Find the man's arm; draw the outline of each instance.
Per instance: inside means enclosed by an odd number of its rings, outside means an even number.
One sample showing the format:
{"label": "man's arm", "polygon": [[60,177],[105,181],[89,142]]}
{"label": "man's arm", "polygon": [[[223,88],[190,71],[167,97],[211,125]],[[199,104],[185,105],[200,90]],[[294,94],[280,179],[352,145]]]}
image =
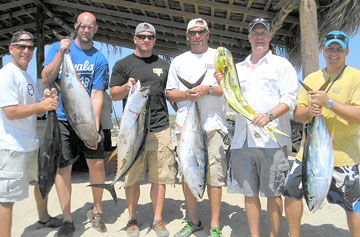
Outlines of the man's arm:
{"label": "man's arm", "polygon": [[71,40],[67,39],[64,39],[60,41],[60,46],[59,50],[55,55],[52,61],[48,65],[44,66],[44,67],[41,74],[44,85],[46,85],[50,84],[55,81],[59,73],[60,67],[63,59],[64,53],[66,50],[70,48],[70,46]]}
{"label": "man's arm", "polygon": [[97,131],[99,131],[100,123],[101,112],[103,101],[103,90],[99,89],[93,89],[91,92],[91,99],[92,105],[94,109],[95,118],[96,122],[96,127]]}
{"label": "man's arm", "polygon": [[129,78],[128,82],[125,84],[121,86],[114,86],[110,88],[110,95],[112,99],[112,100],[116,101],[119,100],[123,100],[128,94],[130,89],[135,83],[135,79],[133,78]]}

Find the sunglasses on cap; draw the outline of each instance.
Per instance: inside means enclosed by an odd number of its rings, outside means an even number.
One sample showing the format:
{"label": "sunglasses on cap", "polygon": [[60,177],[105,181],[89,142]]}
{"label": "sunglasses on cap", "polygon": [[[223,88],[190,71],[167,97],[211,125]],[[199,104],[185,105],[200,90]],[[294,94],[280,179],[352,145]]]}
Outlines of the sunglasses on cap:
{"label": "sunglasses on cap", "polygon": [[261,23],[262,24],[269,30],[270,30],[271,26],[270,28],[270,24],[268,20],[264,18],[256,18],[254,19],[250,22],[248,27],[249,31],[251,31],[253,27],[257,24]]}
{"label": "sunglasses on cap", "polygon": [[336,35],[327,35],[325,38],[326,42],[327,41],[334,39],[338,39],[345,42],[348,40],[346,36],[342,35],[338,35],[340,34]]}
{"label": "sunglasses on cap", "polygon": [[36,47],[32,45],[32,46],[21,44],[12,44],[11,46],[16,48],[22,51],[23,51],[27,48],[29,51],[33,51],[35,48]]}
{"label": "sunglasses on cap", "polygon": [[195,31],[191,31],[191,30],[187,32],[192,36],[195,36],[197,34],[201,35],[207,32],[207,30],[203,29],[205,30]]}
{"label": "sunglasses on cap", "polygon": [[136,37],[142,40],[149,39],[147,40],[152,40],[156,37],[153,35],[136,35]]}

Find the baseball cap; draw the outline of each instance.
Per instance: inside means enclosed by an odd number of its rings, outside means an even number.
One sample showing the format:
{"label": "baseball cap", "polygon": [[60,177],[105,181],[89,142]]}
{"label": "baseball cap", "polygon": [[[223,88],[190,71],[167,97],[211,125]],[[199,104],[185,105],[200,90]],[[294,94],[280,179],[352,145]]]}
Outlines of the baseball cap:
{"label": "baseball cap", "polygon": [[192,19],[188,24],[187,28],[187,32],[192,28],[197,27],[201,27],[206,30],[208,30],[208,25],[206,21],[201,18],[195,18],[197,19]]}
{"label": "baseball cap", "polygon": [[[10,44],[17,42],[24,41],[33,42],[34,36],[33,38],[33,34],[30,33],[30,32],[22,30],[18,31],[15,31],[17,32],[13,33],[12,37],[10,41]],[[25,34],[27,35],[31,38],[24,39],[20,39],[22,35],[24,35]]]}
{"label": "baseball cap", "polygon": [[149,32],[153,35],[156,36],[156,32],[154,26],[152,24],[145,22],[138,24],[135,30],[135,35],[138,35],[138,33],[143,32]]}
{"label": "baseball cap", "polygon": [[264,18],[256,18],[252,20],[249,24],[248,28],[249,32],[251,32],[254,26],[258,24],[260,24],[264,25],[270,32],[271,28],[270,24],[268,20]]}
{"label": "baseball cap", "polygon": [[344,49],[346,49],[348,47],[349,43],[349,39],[347,35],[344,32],[340,31],[330,31],[325,37],[323,41],[324,46],[327,47],[332,43],[337,43]]}

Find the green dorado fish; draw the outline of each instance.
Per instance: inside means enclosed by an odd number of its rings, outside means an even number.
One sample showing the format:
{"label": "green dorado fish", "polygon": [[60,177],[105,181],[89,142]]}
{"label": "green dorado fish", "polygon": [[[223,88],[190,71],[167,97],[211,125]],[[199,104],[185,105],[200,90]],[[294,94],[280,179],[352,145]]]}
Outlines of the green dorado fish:
{"label": "green dorado fish", "polygon": [[[251,121],[256,114],[251,108],[246,101],[241,92],[241,88],[239,82],[235,66],[234,65],[232,56],[230,51],[223,47],[218,47],[216,51],[215,58],[215,68],[216,72],[221,72],[224,76],[220,83],[221,88],[222,87],[225,98],[232,109],[241,115],[245,118]],[[268,124],[263,127],[272,140],[276,142],[280,146],[273,132],[289,137],[287,134],[276,128]]]}

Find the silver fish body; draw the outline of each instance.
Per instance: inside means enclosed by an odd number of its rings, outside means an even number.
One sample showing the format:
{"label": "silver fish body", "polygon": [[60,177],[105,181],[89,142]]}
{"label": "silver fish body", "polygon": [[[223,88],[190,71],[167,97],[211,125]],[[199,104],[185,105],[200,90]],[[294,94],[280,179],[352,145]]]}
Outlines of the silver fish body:
{"label": "silver fish body", "polygon": [[80,139],[89,147],[96,147],[99,136],[97,131],[96,126],[95,116],[90,97],[88,93],[84,87],[79,79],[77,72],[72,62],[69,51],[65,52],[62,64],[62,74],[60,83],[61,91],[61,98],[64,110],[67,118],[72,127]]}
{"label": "silver fish body", "polygon": [[322,115],[314,118],[311,126],[309,129],[304,146],[304,150],[302,164],[302,183],[306,202],[310,211],[315,212],[324,200],[329,190],[331,183],[334,164],[334,157],[332,145],[332,138],[329,133],[323,120]]}
{"label": "silver fish body", "polygon": [[117,139],[117,169],[115,177],[111,184],[95,184],[90,186],[108,189],[116,203],[117,196],[113,185],[122,178],[129,170],[144,150],[145,146],[146,137],[148,133],[149,114],[147,112],[149,108],[148,98],[149,88],[140,87],[142,86],[139,80],[130,90],[124,110],[120,125],[119,132]]}
{"label": "silver fish body", "polygon": [[178,147],[178,152],[179,164],[184,180],[188,186],[195,198],[200,199],[203,197],[204,192],[206,184],[206,180],[208,160],[207,144],[206,135],[203,128],[201,124],[201,120],[198,106],[196,102],[192,102],[189,106],[188,110],[182,130]]}

